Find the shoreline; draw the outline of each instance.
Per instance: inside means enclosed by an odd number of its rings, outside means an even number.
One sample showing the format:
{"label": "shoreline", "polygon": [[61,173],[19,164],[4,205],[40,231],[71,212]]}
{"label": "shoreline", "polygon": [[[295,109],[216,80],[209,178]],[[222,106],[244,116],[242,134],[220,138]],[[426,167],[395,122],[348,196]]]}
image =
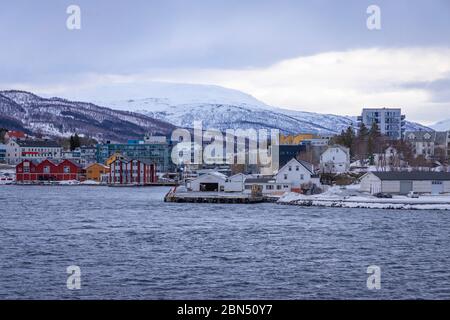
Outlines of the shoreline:
{"label": "shoreline", "polygon": [[305,198],[305,196],[300,196],[296,199],[289,199],[289,197],[294,197],[290,194],[280,198],[276,203],[280,205],[285,205],[309,207],[349,208],[376,209],[401,210],[433,210],[450,211],[450,201],[441,201],[437,200],[433,201],[429,200],[422,201],[418,200],[398,199],[391,199],[383,201],[372,199],[333,199]]}

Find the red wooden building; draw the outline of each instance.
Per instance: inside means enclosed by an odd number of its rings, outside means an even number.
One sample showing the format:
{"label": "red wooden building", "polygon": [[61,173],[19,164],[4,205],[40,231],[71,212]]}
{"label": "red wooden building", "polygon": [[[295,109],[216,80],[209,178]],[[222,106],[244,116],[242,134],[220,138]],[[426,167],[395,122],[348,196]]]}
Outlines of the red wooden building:
{"label": "red wooden building", "polygon": [[129,185],[129,184],[136,185],[143,185],[157,182],[156,169],[156,165],[152,163],[147,163],[142,161],[130,159],[123,157],[117,159],[111,163],[110,168],[108,183],[110,184]]}
{"label": "red wooden building", "polygon": [[76,164],[68,160],[64,160],[58,163],[55,163],[49,160],[45,160],[39,163],[34,162],[30,160],[24,160],[16,166],[16,182],[29,182],[52,181],[80,180],[84,176],[82,168]]}

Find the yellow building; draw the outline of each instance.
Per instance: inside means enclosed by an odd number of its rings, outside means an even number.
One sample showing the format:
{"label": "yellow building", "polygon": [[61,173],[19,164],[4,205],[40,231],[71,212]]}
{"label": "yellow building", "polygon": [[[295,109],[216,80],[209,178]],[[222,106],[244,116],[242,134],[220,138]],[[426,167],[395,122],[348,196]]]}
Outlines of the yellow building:
{"label": "yellow building", "polygon": [[111,163],[115,162],[118,159],[125,159],[125,158],[122,154],[118,153],[115,153],[111,155],[105,162],[106,166],[109,167],[110,167]]}
{"label": "yellow building", "polygon": [[279,141],[280,145],[297,145],[301,144],[302,141],[312,139],[315,137],[313,134],[299,134],[297,135],[280,135],[280,137]]}
{"label": "yellow building", "polygon": [[89,180],[98,181],[96,182],[101,182],[101,178],[103,174],[105,174],[109,173],[110,169],[109,167],[102,164],[96,163],[89,165],[86,169],[86,179]]}

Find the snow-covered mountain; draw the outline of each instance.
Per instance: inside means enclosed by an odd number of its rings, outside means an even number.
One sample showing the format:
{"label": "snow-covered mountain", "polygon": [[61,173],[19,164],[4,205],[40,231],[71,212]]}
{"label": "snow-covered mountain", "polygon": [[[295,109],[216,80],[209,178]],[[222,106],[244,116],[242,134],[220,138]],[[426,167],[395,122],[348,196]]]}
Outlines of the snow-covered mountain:
{"label": "snow-covered mountain", "polygon": [[[293,134],[302,132],[321,133],[338,133],[352,125],[356,127],[356,117],[297,111],[272,107],[243,92],[216,86],[161,83],[152,83],[146,92],[149,97],[104,101],[97,101],[97,103],[114,109],[127,110],[144,114],[154,118],[168,122],[176,126],[191,128],[194,121],[202,121],[204,128],[215,128],[221,130],[229,129],[266,128],[278,129],[284,133]],[[407,122],[407,130],[431,130],[417,123]]]}
{"label": "snow-covered mountain", "polygon": [[432,125],[431,128],[437,131],[450,131],[450,119],[447,119],[442,121],[435,123],[437,124]]}
{"label": "snow-covered mountain", "polygon": [[[176,127],[192,128],[194,121],[202,121],[204,129],[213,128],[221,130],[255,128],[277,129],[284,133],[292,134],[309,132],[314,133],[337,133],[356,123],[356,117],[296,111],[272,107],[243,92],[215,86],[158,83],[148,86],[147,97],[142,97],[142,90],[132,99],[122,99],[92,103],[72,101],[59,98],[44,98],[28,92],[18,91],[0,91],[0,127],[54,136],[68,136],[75,133],[88,135],[101,140],[123,141],[130,138],[138,138],[147,133],[169,134]],[[407,130],[431,130],[419,124],[407,122]],[[120,96],[119,88],[107,95],[100,91],[98,95],[116,98]]]}
{"label": "snow-covered mountain", "polygon": [[86,135],[102,140],[124,141],[130,138],[139,138],[148,133],[158,133],[169,134],[174,128],[171,124],[140,114],[124,111],[113,110],[88,103],[72,101],[59,98],[43,98],[28,92],[18,91],[0,91],[0,127],[22,130],[28,133],[38,133],[51,136],[69,136],[75,133]]}

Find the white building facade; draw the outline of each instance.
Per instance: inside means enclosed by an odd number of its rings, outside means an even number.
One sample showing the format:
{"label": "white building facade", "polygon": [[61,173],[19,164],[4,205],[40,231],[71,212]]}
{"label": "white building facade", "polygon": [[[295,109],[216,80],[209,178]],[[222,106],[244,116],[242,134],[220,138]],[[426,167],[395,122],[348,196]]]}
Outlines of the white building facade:
{"label": "white building facade", "polygon": [[375,194],[380,192],[384,193],[405,195],[412,191],[423,194],[431,194],[436,195],[450,193],[450,173],[440,172],[369,172],[361,178],[361,185],[360,190],[367,193]]}
{"label": "white building facade", "polygon": [[276,183],[281,184],[290,184],[292,189],[299,189],[303,184],[312,183],[319,184],[318,178],[315,177],[313,171],[313,166],[305,161],[298,160],[293,158],[284,166],[279,170],[275,177]]}
{"label": "white building facade", "polygon": [[350,168],[350,152],[348,148],[339,145],[331,146],[321,154],[320,159],[320,171],[323,173],[332,173],[336,174],[348,172]]}
{"label": "white building facade", "polygon": [[195,179],[194,179],[187,183],[187,188],[192,191],[197,192],[225,192],[225,185],[227,180],[227,176],[221,173],[217,172],[211,172],[202,175]]}
{"label": "white building facade", "polygon": [[428,159],[432,159],[438,156],[440,152],[448,157],[449,156],[450,132],[415,131],[416,132],[407,132],[405,136],[405,141],[411,144],[415,157],[422,156]]}
{"label": "white building facade", "polygon": [[378,124],[381,134],[385,135],[394,140],[402,139],[404,135],[406,122],[405,121],[405,116],[401,114],[401,108],[363,108],[362,115],[358,117],[359,124],[364,123],[365,126],[370,129],[374,123]]}
{"label": "white building facade", "polygon": [[23,140],[17,140],[11,139],[6,146],[6,162],[9,164],[16,165],[24,160],[29,160],[42,161],[46,159],[60,161],[62,157],[62,147],[53,141]]}

